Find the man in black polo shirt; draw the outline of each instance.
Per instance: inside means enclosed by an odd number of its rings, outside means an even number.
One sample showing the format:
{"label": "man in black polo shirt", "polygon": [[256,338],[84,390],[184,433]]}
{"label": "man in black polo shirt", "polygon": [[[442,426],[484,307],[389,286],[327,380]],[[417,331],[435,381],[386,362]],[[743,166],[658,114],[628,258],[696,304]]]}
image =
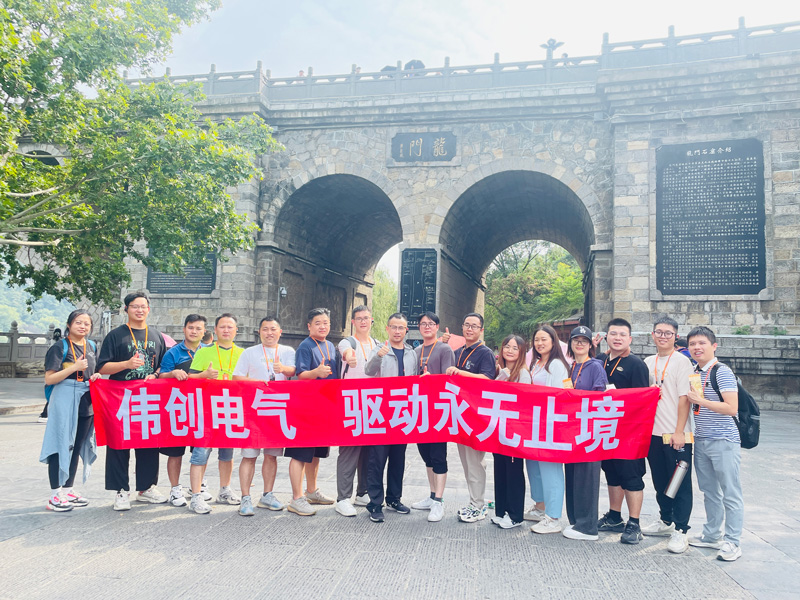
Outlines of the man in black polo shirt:
{"label": "man in black polo shirt", "polygon": [[[598,522],[598,532],[622,532],[620,542],[628,544],[638,544],[642,537],[639,521],[643,498],[644,483],[643,478],[646,472],[645,458],[632,460],[612,459],[601,461],[602,469],[606,475],[609,496],[610,510]],[[630,323],[624,319],[614,318],[607,324],[607,333],[608,353],[598,355],[597,359],[603,362],[610,386],[619,389],[649,387],[649,372],[643,360],[629,353],[632,340]],[[629,519],[627,524],[620,518],[623,498],[628,505]]]}
{"label": "man in black polo shirt", "polygon": [[[466,345],[455,352],[456,365],[448,368],[445,374],[494,380],[496,373],[496,362],[494,354],[480,339],[483,329],[484,321],[483,316],[477,313],[470,313],[465,316],[462,327]],[[485,452],[476,450],[468,446],[459,444],[458,449],[467,482],[470,498],[469,504],[458,511],[458,519],[463,522],[474,522],[484,519],[488,511],[485,500],[486,472],[484,460]]]}

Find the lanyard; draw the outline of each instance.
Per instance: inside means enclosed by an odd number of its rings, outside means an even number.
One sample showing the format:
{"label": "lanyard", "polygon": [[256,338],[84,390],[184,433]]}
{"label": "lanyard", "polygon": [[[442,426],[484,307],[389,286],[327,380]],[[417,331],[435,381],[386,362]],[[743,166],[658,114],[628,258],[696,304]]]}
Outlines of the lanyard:
{"label": "lanyard", "polygon": [[[126,323],[128,328],[131,336],[134,347],[136,348],[138,354],[138,343],[131,328],[129,323]],[[144,351],[146,355],[147,349],[149,330],[148,326],[146,324],[145,328],[145,332]]]}
{"label": "lanyard", "polygon": [[420,373],[424,372],[424,370],[428,363],[431,357],[436,345],[438,342],[438,337],[431,347],[431,349],[428,355],[427,360],[425,360],[423,365],[423,360],[425,357],[425,346],[423,345],[421,353],[420,362]]}
{"label": "lanyard", "polygon": [[232,366],[233,350],[233,345],[230,349],[229,361],[228,368],[224,370],[222,363],[220,351],[220,348],[217,342],[215,342],[215,346],[217,351],[219,366],[220,364],[220,370],[224,371],[223,372],[223,379],[226,380],[228,379]]}
{"label": "lanyard", "polygon": [[[366,351],[364,349],[364,345],[359,340],[359,347],[360,345],[362,352],[363,357],[364,355],[364,361],[367,362],[368,358]],[[369,343],[370,351],[374,348],[374,344],[371,338],[370,339],[368,343]]]}
{"label": "lanyard", "polygon": [[[621,357],[618,357],[617,361],[614,365],[611,372],[608,376],[610,378],[613,374],[620,362],[623,356],[619,356]],[[609,359],[609,356],[607,356],[605,361],[604,364],[604,368],[605,370]]]}
{"label": "lanyard", "polygon": [[467,348],[467,346],[461,349],[458,360],[456,366],[460,369],[464,367],[472,354],[479,347],[484,343],[480,341],[467,356],[461,364],[461,365],[457,364],[460,362],[464,352]]}
{"label": "lanyard", "polygon": [[[577,375],[574,381],[574,385],[575,383],[576,387],[579,380],[583,366],[588,362],[588,357],[587,360],[586,360],[581,363],[580,362],[580,367]],[[575,363],[573,363],[571,370],[571,375],[574,370]]]}
{"label": "lanyard", "polygon": [[[325,357],[319,344],[315,338],[312,338],[317,346],[318,349],[320,353],[321,359],[323,364],[325,364]],[[328,362],[332,362],[331,361],[328,345],[327,347],[327,340],[325,340],[324,343]]]}
{"label": "lanyard", "polygon": [[[710,376],[711,370],[716,362],[716,358],[708,367],[706,370],[706,376],[704,380],[702,382],[702,387],[704,391],[706,387]],[[721,396],[719,400],[722,400]]]}
{"label": "lanyard", "polygon": [[[75,363],[78,360],[72,340],[68,336],[67,340],[68,339],[71,349],[74,361]],[[76,371],[76,380],[80,382],[84,381],[83,371]],[[86,358],[86,339],[84,336],[83,343],[83,353],[82,358]]]}
{"label": "lanyard", "polygon": [[664,367],[661,378],[660,382],[659,384],[657,371],[658,359],[658,355],[656,355],[654,367],[654,379],[656,383],[659,388],[663,386],[664,381],[667,369],[672,356],[674,353],[674,349],[670,354]]}
{"label": "lanyard", "polygon": [[[275,360],[270,363],[268,356],[266,352],[266,347],[262,343],[262,348],[264,355],[265,361],[267,365],[268,370],[268,374],[270,374],[271,378],[270,380],[274,380],[275,374],[274,367],[273,367]],[[274,356],[277,357],[278,349],[277,346],[274,351]]]}

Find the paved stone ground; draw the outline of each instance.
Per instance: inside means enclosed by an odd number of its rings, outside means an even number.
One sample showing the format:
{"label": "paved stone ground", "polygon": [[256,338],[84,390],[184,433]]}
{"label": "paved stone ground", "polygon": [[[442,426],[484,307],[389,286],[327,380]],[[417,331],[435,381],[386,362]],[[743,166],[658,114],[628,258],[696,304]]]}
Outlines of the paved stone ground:
{"label": "paved stone ground", "polygon": [[[58,514],[44,510],[48,490],[46,467],[37,462],[44,426],[35,422],[36,412],[0,415],[0,579],[0,599],[88,599],[127,596],[140,598],[248,598],[357,599],[520,598],[761,598],[768,599],[797,598],[800,587],[800,455],[797,444],[800,416],[796,413],[765,413],[762,443],[757,449],[744,452],[743,475],[746,509],[743,557],[731,565],[714,560],[715,552],[692,548],[684,555],[669,555],[665,538],[649,538],[637,546],[621,545],[617,535],[602,536],[599,542],[574,542],[557,535],[538,536],[523,528],[502,531],[487,520],[473,525],[456,522],[455,511],[468,497],[455,447],[451,446],[445,521],[430,525],[417,510],[407,517],[388,511],[385,524],[371,524],[362,508],[356,518],[342,518],[329,506],[310,519],[258,509],[255,517],[241,518],[234,507],[214,505],[213,513],[203,516],[165,505],[135,505],[126,514],[111,511],[113,494],[103,490],[104,452],[102,448],[92,478],[80,490],[92,501],[88,507]],[[404,500],[409,503],[427,495],[426,477],[415,447],[408,448]],[[321,461],[320,486],[327,494],[335,493],[335,449],[332,458]],[[286,459],[280,458],[276,494],[286,501],[290,496]],[[651,486],[647,486],[643,522],[658,514]],[[703,524],[703,509],[696,487],[694,531]],[[218,483],[215,463],[208,468],[208,482],[214,492]],[[601,488],[601,511],[607,508],[606,490]],[[188,484],[188,458],[181,479]],[[168,486],[163,460],[161,481]],[[257,474],[255,490],[262,484]]]}

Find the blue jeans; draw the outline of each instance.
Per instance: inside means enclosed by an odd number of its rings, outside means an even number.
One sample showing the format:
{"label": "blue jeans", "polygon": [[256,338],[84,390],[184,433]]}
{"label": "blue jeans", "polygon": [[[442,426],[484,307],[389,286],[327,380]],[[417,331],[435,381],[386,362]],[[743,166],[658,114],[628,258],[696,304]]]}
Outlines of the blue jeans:
{"label": "blue jeans", "polygon": [[743,524],[744,508],[740,475],[741,448],[739,444],[723,439],[696,438],[694,448],[694,467],[699,488],[703,492],[706,515],[706,522],[703,529],[703,538],[707,540],[720,540],[724,520],[724,540],[739,545]]}
{"label": "blue jeans", "polygon": [[529,460],[525,461],[529,480],[532,500],[545,503],[545,513],[553,519],[561,519],[564,499],[565,482],[563,464]]}
{"label": "blue jeans", "polygon": [[[213,450],[212,448],[206,448],[194,447],[190,459],[190,464],[195,465],[206,465]],[[233,449],[222,449],[218,449],[218,460],[221,462],[228,462],[232,461],[234,452]]]}

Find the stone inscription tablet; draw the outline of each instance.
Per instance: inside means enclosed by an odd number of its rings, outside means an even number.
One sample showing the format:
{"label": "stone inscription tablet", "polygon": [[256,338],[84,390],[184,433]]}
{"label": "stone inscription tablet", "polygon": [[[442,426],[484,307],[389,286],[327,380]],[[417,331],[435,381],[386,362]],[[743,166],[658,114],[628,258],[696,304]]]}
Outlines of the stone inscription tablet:
{"label": "stone inscription tablet", "polygon": [[657,287],[664,295],[706,295],[757,294],[766,286],[765,243],[764,172],[762,143],[754,139],[746,139],[658,147],[656,154],[657,183],[656,194],[656,247]]}
{"label": "stone inscription tablet", "polygon": [[404,133],[395,135],[392,141],[392,158],[397,162],[424,162],[451,161],[456,155],[456,136],[451,132]]}
{"label": "stone inscription tablet", "polygon": [[419,328],[419,315],[423,312],[436,310],[437,251],[430,249],[404,249],[402,253],[400,283],[400,305],[399,310],[408,316],[409,328]]}
{"label": "stone inscription tablet", "polygon": [[148,268],[147,288],[151,293],[166,294],[208,294],[214,291],[216,279],[216,260],[210,273],[201,268],[184,268],[185,276],[171,274],[155,271]]}

